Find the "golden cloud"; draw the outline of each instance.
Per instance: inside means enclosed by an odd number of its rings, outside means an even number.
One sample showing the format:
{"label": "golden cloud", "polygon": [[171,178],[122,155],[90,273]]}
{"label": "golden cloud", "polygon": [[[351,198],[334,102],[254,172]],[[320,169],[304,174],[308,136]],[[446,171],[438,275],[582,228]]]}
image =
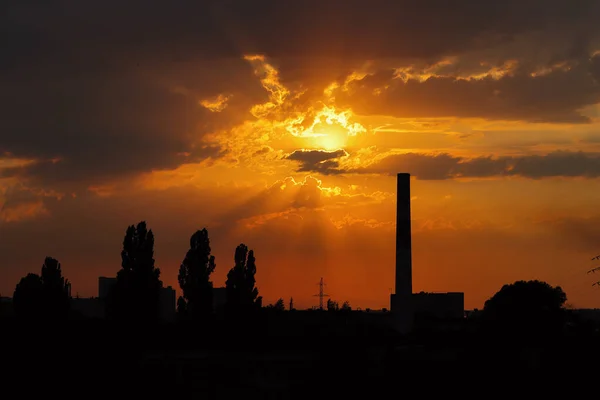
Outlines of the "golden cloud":
{"label": "golden cloud", "polygon": [[205,108],[212,112],[221,112],[227,108],[229,99],[233,96],[228,95],[220,94],[216,97],[211,99],[207,99],[200,101],[200,105]]}

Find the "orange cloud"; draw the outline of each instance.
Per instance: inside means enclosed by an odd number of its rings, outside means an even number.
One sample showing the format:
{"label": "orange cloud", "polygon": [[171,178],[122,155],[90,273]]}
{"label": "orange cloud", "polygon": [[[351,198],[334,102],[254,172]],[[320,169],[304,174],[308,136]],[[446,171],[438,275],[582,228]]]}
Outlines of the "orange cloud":
{"label": "orange cloud", "polygon": [[219,94],[216,98],[211,99],[207,99],[200,101],[200,105],[212,112],[222,112],[228,106],[228,102],[231,96],[228,96],[223,94]]}
{"label": "orange cloud", "polygon": [[49,213],[47,208],[41,200],[23,203],[10,206],[4,205],[0,210],[0,220],[7,222],[15,222],[35,218],[41,216],[47,216]]}

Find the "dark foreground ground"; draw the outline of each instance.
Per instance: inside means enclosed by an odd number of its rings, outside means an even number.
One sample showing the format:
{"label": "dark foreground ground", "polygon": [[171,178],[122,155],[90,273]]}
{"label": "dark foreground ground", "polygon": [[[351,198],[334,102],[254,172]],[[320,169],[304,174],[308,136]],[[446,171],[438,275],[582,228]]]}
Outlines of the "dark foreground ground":
{"label": "dark foreground ground", "polygon": [[398,337],[387,329],[383,319],[357,322],[350,317],[286,317],[241,323],[235,326],[220,324],[218,328],[185,324],[138,327],[113,326],[100,322],[82,321],[56,325],[48,324],[26,325],[4,320],[0,333],[3,392],[25,397],[43,394],[48,396],[94,398],[101,395],[167,397],[190,395],[223,399],[241,396],[247,399],[282,399],[333,398],[367,396],[371,398],[446,395],[493,398],[502,393],[517,396],[525,394],[577,397],[595,392],[600,374],[600,340],[592,334],[570,334],[557,337],[521,340],[479,333],[465,327],[461,331],[419,334],[409,338]]}

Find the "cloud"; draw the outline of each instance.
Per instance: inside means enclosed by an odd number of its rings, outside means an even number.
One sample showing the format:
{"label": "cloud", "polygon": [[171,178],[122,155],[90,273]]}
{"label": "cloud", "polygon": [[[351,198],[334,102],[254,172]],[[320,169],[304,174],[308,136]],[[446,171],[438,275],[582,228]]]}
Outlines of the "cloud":
{"label": "cloud", "polygon": [[339,166],[337,159],[348,156],[348,153],[342,149],[333,151],[317,150],[303,150],[296,150],[285,157],[286,159],[300,162],[300,166],[297,170],[297,172],[317,172],[324,175],[340,173]]}
{"label": "cloud", "polygon": [[227,107],[227,103],[230,97],[222,94],[220,94],[215,98],[202,100],[199,104],[212,112],[221,112]]}
{"label": "cloud", "polygon": [[380,203],[394,196],[389,193],[378,191],[368,192],[360,191],[355,188],[343,189],[337,186],[324,186],[323,181],[309,175],[300,180],[289,177],[276,181],[265,188],[258,190],[254,188],[248,188],[246,196],[236,206],[232,207],[226,212],[214,216],[214,221],[221,225],[234,227],[238,224],[247,228],[263,225],[268,221],[284,218],[289,218],[311,212],[336,209],[347,210],[352,207],[361,207]]}
{"label": "cloud", "polygon": [[0,221],[7,222],[16,222],[33,219],[40,217],[49,215],[49,211],[46,204],[46,200],[60,201],[66,196],[62,193],[51,190],[45,190],[29,187],[23,182],[10,178],[0,179]]}
{"label": "cloud", "polygon": [[[2,66],[6,68],[48,57],[54,60],[77,60],[77,64],[88,63],[109,55],[111,59],[126,59],[126,55],[143,60],[182,60],[236,57],[242,54],[269,54],[274,57],[299,56],[361,60],[396,56],[426,58],[514,40],[516,35],[539,30],[556,32],[557,37],[574,27],[578,28],[577,33],[598,33],[595,17],[598,6],[593,0],[584,0],[573,4],[557,0],[506,1],[500,4],[468,0],[452,5],[442,0],[406,0],[380,7],[369,6],[364,0],[311,0],[290,3],[273,0],[260,0],[249,3],[244,0],[221,1],[205,0],[184,7],[158,0],[146,1],[135,0],[124,4],[111,1],[94,4],[69,1],[51,1],[44,4],[31,0],[12,4],[2,21],[8,40],[3,43],[8,53]],[[36,48],[36,53],[26,52],[26,48]],[[116,6],[120,8],[118,16],[113,13]],[[110,19],[110,27],[103,23]]]}
{"label": "cloud", "polygon": [[185,96],[155,85],[141,77],[133,75],[106,77],[85,74],[77,77],[45,81],[46,76],[32,77],[26,82],[3,82],[3,90],[6,95],[0,99],[1,132],[0,149],[13,153],[16,157],[42,161],[22,168],[22,174],[37,179],[45,184],[75,183],[96,184],[115,177],[120,177],[154,169],[172,168],[182,163],[198,161],[218,156],[220,149],[202,143],[203,128],[197,129],[193,126],[199,120],[211,121],[210,111],[191,104]]}
{"label": "cloud", "polygon": [[574,60],[563,60],[548,66],[527,65],[526,61],[506,60],[494,65],[487,64],[477,57],[460,66],[460,59],[442,61],[419,68],[412,66],[377,70],[371,74],[347,83],[344,90],[334,90],[335,102],[343,107],[351,105],[357,113],[365,115],[387,115],[405,118],[448,117],[479,118],[536,122],[581,123],[590,122],[590,118],[581,111],[584,107],[600,102],[600,85],[593,71],[594,65],[600,63],[600,55],[591,57],[589,52]]}
{"label": "cloud", "polygon": [[12,206],[6,204],[0,208],[0,221],[9,222],[16,222],[49,214],[48,211],[43,202],[39,200],[31,202],[22,203]]}
{"label": "cloud", "polygon": [[[0,151],[10,151],[18,158],[42,161],[52,159],[60,162],[38,164],[20,171],[46,185],[99,186],[119,177],[225,157],[233,164],[252,158],[242,152],[254,153],[287,134],[311,131],[310,118],[332,106],[316,105],[318,96],[335,96],[336,100],[364,113],[416,116],[425,114],[581,122],[587,119],[577,110],[598,100],[598,56],[589,57],[598,47],[597,2],[583,0],[572,5],[558,0],[507,1],[500,5],[472,0],[450,5],[444,0],[408,0],[373,8],[358,0],[284,2],[263,0],[199,1],[185,8],[159,0],[129,2],[125,5],[111,1],[94,4],[70,1],[26,1],[10,3],[0,18],[4,56],[0,64],[3,97],[0,101]],[[348,122],[349,110],[344,106],[337,111],[335,123],[352,132],[364,132],[364,126]],[[320,164],[328,174],[335,170],[335,159]]]}
{"label": "cloud", "polygon": [[430,154],[413,153],[393,154],[381,157],[368,166],[351,171],[347,173],[366,173],[394,175],[400,172],[409,172],[418,179],[427,180],[441,180],[459,178],[509,177],[513,176],[536,179],[552,177],[574,177],[595,178],[600,177],[600,154],[593,153],[562,151],[557,151],[544,155],[534,155],[491,157],[478,157],[470,158],[454,156],[448,153]]}

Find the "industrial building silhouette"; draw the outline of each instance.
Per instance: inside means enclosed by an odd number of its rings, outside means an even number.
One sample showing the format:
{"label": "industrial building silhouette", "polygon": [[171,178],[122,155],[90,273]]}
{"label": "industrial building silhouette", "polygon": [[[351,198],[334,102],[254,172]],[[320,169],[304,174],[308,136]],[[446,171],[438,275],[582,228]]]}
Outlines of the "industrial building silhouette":
{"label": "industrial building silhouette", "polygon": [[412,330],[416,316],[426,316],[434,319],[443,320],[460,319],[464,317],[464,292],[432,293],[422,292],[413,294],[412,287],[412,238],[411,215],[411,192],[410,181],[411,177],[409,173],[397,173],[396,242],[395,283],[395,293],[391,295],[390,303],[395,327],[400,333],[408,333]]}

